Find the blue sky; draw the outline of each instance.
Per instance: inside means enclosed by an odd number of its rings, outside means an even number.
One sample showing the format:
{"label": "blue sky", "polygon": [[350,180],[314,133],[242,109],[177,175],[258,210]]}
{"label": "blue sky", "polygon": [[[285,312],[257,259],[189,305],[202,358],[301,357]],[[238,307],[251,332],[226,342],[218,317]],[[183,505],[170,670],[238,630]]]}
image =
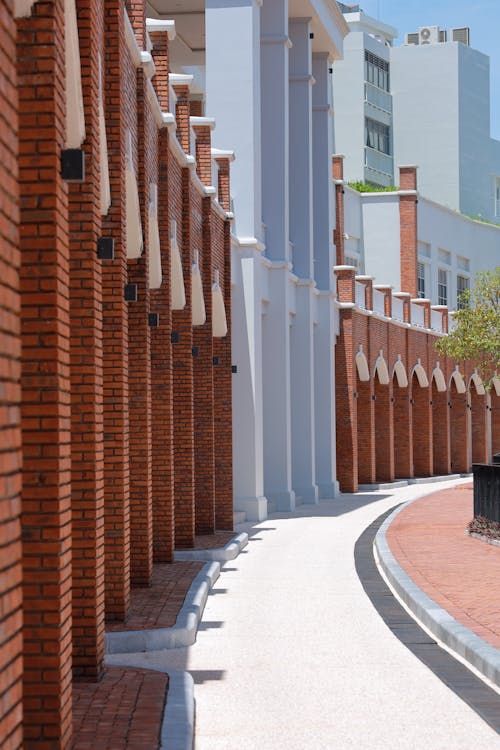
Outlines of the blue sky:
{"label": "blue sky", "polygon": [[[427,0],[361,0],[360,6],[367,14],[383,21],[397,28],[400,35],[398,43],[403,40],[404,33],[416,31],[419,26],[437,25],[444,29],[466,26],[470,28],[471,46],[490,56],[491,86],[491,135],[500,140],[500,45],[498,41],[500,28],[500,0]],[[355,0],[343,0],[347,3],[351,3]]]}

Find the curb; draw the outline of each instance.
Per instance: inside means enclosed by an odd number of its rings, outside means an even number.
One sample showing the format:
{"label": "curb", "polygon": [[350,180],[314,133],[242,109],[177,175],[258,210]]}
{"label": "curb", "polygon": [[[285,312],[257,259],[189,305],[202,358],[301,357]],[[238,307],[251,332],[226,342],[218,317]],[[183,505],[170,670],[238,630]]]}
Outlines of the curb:
{"label": "curb", "polygon": [[247,546],[248,542],[248,535],[245,531],[238,534],[223,547],[212,549],[179,550],[174,552],[174,561],[214,561],[222,563],[235,559],[240,553],[243,548]]}
{"label": "curb", "polygon": [[169,683],[166,703],[162,722],[160,740],[160,750],[192,750],[194,743],[195,711],[194,684],[192,676],[186,671],[168,670]]}
{"label": "curb", "polygon": [[408,575],[397,562],[387,542],[386,531],[398,514],[412,503],[422,498],[416,498],[398,507],[384,522],[375,536],[374,546],[377,553],[380,566],[391,586],[417,619],[439,640],[460,656],[491,682],[500,688],[500,652],[460,623],[423,592]]}
{"label": "curb", "polygon": [[442,475],[430,477],[420,477],[395,480],[392,482],[365,484],[360,484],[358,487],[358,491],[368,492],[371,491],[396,489],[402,487],[423,484],[436,483],[449,481],[462,478],[468,478],[472,476],[471,474],[451,474],[449,475]]}
{"label": "curb", "polygon": [[191,645],[195,642],[198,625],[204,609],[209,592],[220,575],[220,564],[216,562],[211,562],[206,564],[194,579],[187,593],[182,607],[177,617],[176,624],[171,627],[159,628],[148,630],[136,630],[105,633],[105,653],[110,654],[143,652],[182,647]]}

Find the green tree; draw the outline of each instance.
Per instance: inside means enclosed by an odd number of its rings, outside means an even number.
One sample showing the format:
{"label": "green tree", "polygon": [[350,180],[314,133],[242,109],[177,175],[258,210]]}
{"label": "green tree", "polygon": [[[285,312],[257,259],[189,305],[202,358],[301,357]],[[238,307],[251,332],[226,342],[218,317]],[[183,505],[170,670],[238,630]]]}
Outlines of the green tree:
{"label": "green tree", "polygon": [[488,380],[496,369],[500,369],[500,266],[493,271],[484,271],[477,274],[473,288],[462,293],[461,300],[463,307],[455,313],[453,330],[436,343],[436,348],[440,354],[448,356],[457,360],[470,360],[474,361],[483,380]]}

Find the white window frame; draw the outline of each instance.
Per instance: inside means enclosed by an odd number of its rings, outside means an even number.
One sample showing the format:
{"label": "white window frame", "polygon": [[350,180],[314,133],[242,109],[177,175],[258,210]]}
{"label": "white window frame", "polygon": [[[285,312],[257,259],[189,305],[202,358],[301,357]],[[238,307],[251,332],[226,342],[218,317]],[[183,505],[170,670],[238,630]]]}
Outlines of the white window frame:
{"label": "white window frame", "polygon": [[[449,297],[449,269],[441,267],[438,267],[437,278],[437,300],[439,305],[448,305]],[[445,295],[441,295],[440,291],[441,286],[445,288]],[[441,274],[444,274],[445,281],[444,285],[441,279]]]}

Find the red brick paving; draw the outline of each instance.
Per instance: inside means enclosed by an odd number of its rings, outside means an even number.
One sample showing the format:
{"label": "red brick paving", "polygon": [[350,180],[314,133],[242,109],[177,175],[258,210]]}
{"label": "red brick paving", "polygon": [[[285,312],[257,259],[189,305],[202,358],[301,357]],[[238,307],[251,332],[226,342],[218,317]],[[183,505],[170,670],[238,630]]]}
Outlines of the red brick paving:
{"label": "red brick paving", "polygon": [[414,502],[399,514],[389,528],[387,538],[390,547],[399,564],[422,590],[457,620],[495,647],[500,649],[500,548],[466,535],[465,530],[473,515],[473,485],[469,484],[439,491]]}
{"label": "red brick paving", "polygon": [[195,542],[194,549],[215,549],[224,546],[235,537],[235,532],[229,531],[230,532],[218,531],[213,534],[199,535],[195,536]]}
{"label": "red brick paving", "polygon": [[168,674],[135,668],[108,667],[102,680],[96,683],[76,683],[73,687],[73,750],[142,750],[158,748],[160,744],[160,734],[168,682]]}

